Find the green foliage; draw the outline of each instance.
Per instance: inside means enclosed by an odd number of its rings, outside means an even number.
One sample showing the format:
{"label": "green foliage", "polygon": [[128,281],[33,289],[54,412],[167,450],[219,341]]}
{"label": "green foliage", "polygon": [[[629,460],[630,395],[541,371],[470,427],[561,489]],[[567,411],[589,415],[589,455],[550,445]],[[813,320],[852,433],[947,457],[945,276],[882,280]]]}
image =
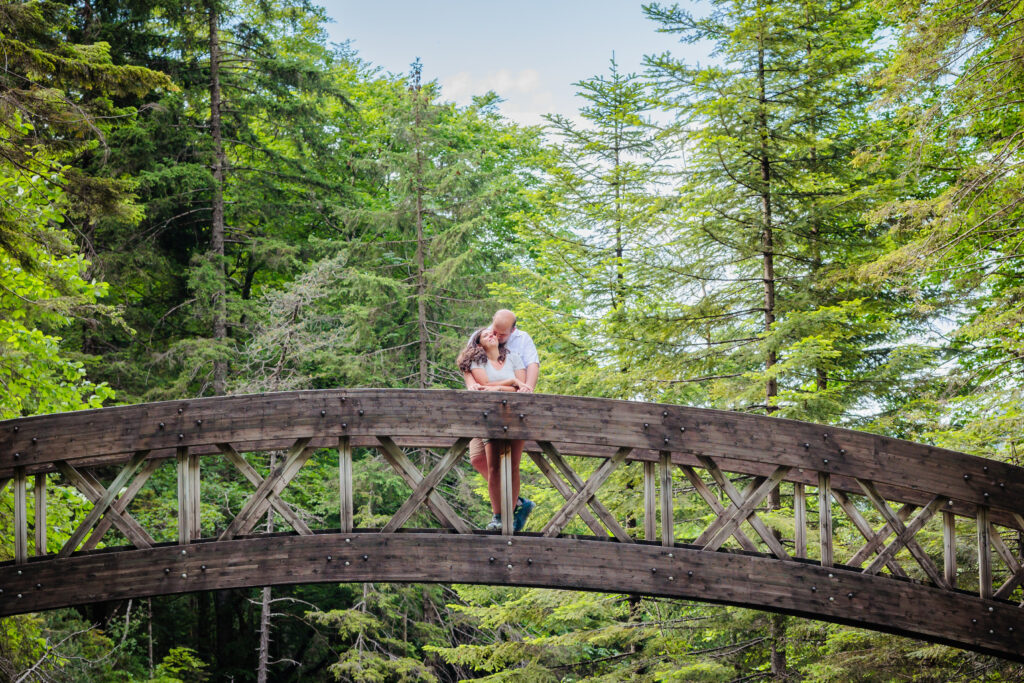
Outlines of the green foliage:
{"label": "green foliage", "polygon": [[209,679],[205,671],[208,665],[196,656],[195,651],[184,647],[172,648],[156,668],[154,677],[149,679],[148,683],[200,683]]}

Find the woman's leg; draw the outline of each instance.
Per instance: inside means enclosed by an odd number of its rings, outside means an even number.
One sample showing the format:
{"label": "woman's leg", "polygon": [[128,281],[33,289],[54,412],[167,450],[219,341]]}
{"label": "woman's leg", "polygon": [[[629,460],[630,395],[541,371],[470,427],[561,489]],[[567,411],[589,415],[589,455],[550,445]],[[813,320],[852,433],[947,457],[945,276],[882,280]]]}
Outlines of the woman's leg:
{"label": "woman's leg", "polygon": [[469,448],[469,456],[472,467],[487,481],[489,480],[488,462],[484,447],[483,440],[475,438],[470,441]]}
{"label": "woman's leg", "polygon": [[511,462],[512,468],[512,485],[513,507],[517,506],[520,492],[520,465],[524,444],[524,440],[515,440],[507,443],[511,445],[512,451],[512,458]]}
{"label": "woman's leg", "polygon": [[484,446],[487,466],[487,473],[485,477],[487,481],[490,500],[493,514],[500,514],[501,510],[501,493],[500,460],[501,452],[504,446],[504,441],[489,440]]}

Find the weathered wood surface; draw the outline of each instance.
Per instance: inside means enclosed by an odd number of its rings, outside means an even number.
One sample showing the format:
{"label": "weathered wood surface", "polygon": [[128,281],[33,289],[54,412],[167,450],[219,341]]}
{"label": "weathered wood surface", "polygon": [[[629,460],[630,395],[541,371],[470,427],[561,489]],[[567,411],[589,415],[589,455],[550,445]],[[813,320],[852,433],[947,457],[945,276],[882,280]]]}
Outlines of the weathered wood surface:
{"label": "weathered wood surface", "polygon": [[82,458],[225,443],[236,444],[274,439],[363,437],[385,434],[392,436],[517,438],[649,451],[646,457],[657,460],[659,450],[708,455],[863,479],[968,503],[1024,512],[1024,481],[1020,468],[956,452],[866,433],[776,418],[676,406],[538,394],[513,395],[506,398],[461,390],[336,390],[225,397],[148,404],[19,419],[0,422],[0,479],[11,476],[14,466],[35,467],[71,457]]}
{"label": "weathered wood surface", "polygon": [[402,533],[388,535],[364,532],[348,534],[280,535],[191,544],[184,553],[179,545],[120,553],[92,553],[40,564],[37,570],[19,575],[17,565],[0,566],[0,616],[108,600],[262,585],[377,581],[396,582],[448,582],[544,587],[660,596],[746,606],[922,638],[1024,662],[1024,616],[1015,605],[838,568],[739,553],[709,552],[689,547],[666,548],[656,544],[624,544],[530,535],[508,539],[494,534]]}

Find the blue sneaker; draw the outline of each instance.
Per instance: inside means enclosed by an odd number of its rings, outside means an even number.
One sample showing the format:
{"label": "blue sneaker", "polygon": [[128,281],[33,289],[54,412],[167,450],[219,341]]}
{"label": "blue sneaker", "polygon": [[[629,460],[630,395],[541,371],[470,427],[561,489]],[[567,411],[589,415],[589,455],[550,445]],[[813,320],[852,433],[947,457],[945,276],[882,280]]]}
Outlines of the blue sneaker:
{"label": "blue sneaker", "polygon": [[519,497],[519,502],[514,511],[514,518],[513,531],[516,532],[522,531],[526,524],[527,519],[537,505],[531,500]]}

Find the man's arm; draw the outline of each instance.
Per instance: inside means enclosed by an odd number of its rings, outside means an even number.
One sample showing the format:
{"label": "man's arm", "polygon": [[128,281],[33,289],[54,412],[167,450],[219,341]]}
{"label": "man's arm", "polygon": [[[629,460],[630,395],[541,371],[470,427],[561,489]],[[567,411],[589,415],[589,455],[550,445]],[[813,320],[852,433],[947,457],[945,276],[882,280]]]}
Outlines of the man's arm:
{"label": "man's arm", "polygon": [[535,387],[539,377],[539,363],[530,363],[526,369],[526,375],[525,386],[520,387],[520,392],[532,393]]}

